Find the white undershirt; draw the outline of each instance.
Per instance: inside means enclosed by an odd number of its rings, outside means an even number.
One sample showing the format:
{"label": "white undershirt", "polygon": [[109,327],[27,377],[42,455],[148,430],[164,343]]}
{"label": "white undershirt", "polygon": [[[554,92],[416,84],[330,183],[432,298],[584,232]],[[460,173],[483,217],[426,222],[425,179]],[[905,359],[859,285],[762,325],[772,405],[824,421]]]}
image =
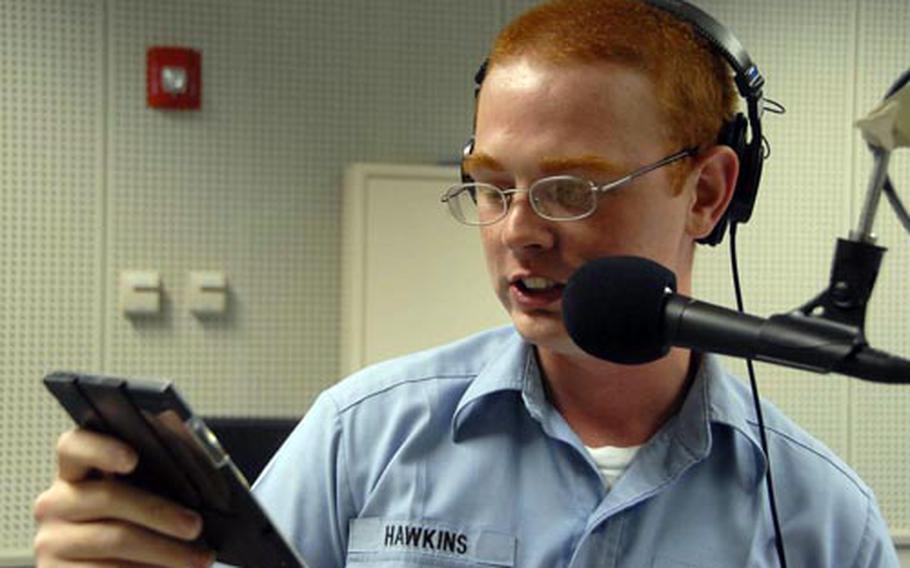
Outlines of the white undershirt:
{"label": "white undershirt", "polygon": [[641,446],[622,447],[606,446],[595,448],[585,446],[597,466],[606,487],[610,488],[622,474],[631,462]]}

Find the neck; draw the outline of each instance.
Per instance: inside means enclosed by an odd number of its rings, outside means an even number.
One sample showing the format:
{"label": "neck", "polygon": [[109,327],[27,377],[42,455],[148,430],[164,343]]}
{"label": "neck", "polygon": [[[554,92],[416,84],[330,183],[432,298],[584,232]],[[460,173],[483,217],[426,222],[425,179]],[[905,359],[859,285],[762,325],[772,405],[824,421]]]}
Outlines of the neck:
{"label": "neck", "polygon": [[564,354],[538,347],[537,352],[545,383],[551,402],[586,445],[593,447],[608,445],[623,447],[642,444],[652,437],[663,424],[677,412],[687,392],[695,369],[690,369],[691,356],[689,350],[673,349],[666,357],[648,364],[629,366],[610,363],[582,354]]}
{"label": "neck", "polygon": [[[648,440],[677,412],[685,397],[696,370],[690,350],[672,348],[668,355],[651,363],[640,365],[619,365],[595,358],[581,351],[576,347],[565,351],[538,346],[537,351],[544,382],[552,403],[584,443],[591,447],[609,445],[622,447],[642,444]],[[691,296],[691,258],[694,246],[690,241],[687,253],[688,260],[675,267],[678,293]]]}

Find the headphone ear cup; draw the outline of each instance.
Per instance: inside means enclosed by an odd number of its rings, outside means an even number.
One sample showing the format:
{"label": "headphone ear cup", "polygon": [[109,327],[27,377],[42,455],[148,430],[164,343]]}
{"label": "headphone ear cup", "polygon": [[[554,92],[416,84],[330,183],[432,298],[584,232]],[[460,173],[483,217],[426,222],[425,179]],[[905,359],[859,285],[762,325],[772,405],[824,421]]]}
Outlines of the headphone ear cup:
{"label": "headphone ear cup", "polygon": [[732,148],[740,158],[742,160],[746,145],[746,134],[748,126],[748,121],[744,114],[738,112],[733,119],[724,123],[718,135],[717,143],[720,145],[726,145]]}
{"label": "headphone ear cup", "polygon": [[736,154],[740,163],[740,171],[731,201],[726,211],[709,235],[696,241],[700,243],[715,246],[721,242],[730,222],[737,222],[741,220],[739,214],[744,196],[749,200],[749,208],[751,212],[751,202],[754,198],[753,193],[748,187],[752,182],[752,165],[747,146],[746,137],[748,126],[748,120],[742,113],[738,113],[733,119],[724,123],[718,135],[717,144],[729,146]]}
{"label": "headphone ear cup", "polygon": [[731,222],[740,223],[745,223],[750,219],[756,199],[764,161],[764,152],[763,139],[755,138],[747,145],[743,144],[743,150],[736,152],[740,158],[740,171],[735,192],[728,211]]}

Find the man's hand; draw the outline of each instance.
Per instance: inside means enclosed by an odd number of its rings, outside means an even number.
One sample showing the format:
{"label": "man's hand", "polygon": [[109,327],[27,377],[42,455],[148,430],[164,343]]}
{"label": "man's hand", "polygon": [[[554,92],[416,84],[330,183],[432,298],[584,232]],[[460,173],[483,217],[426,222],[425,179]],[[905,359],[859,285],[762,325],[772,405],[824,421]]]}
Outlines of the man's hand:
{"label": "man's hand", "polygon": [[190,543],[201,533],[202,521],[198,514],[170,501],[133,487],[115,479],[113,474],[127,474],[137,466],[137,454],[128,446],[115,439],[82,429],[74,429],[60,436],[57,447],[58,473],[55,482],[35,500],[34,513],[38,528],[34,543],[37,566],[122,566],[203,567],[211,565],[215,554]]}

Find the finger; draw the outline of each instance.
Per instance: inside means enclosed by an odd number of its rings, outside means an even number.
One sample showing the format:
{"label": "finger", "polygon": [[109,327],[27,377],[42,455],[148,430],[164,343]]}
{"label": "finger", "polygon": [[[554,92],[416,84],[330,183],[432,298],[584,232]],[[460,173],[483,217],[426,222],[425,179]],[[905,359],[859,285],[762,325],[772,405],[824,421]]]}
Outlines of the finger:
{"label": "finger", "polygon": [[126,444],[114,438],[83,429],[77,428],[64,433],[59,437],[57,445],[58,471],[58,476],[62,479],[69,481],[77,481],[83,479],[93,470],[104,472],[125,474],[133,470],[138,462],[138,457],[135,451]]}
{"label": "finger", "polygon": [[35,537],[34,547],[38,565],[47,564],[57,565],[57,561],[112,562],[119,566],[126,562],[159,567],[192,566],[200,568],[210,566],[214,561],[214,555],[211,551],[149,531],[128,523],[116,522],[70,523],[56,522],[42,525]]}
{"label": "finger", "polygon": [[59,520],[74,522],[85,522],[106,519],[122,521],[182,540],[193,540],[201,534],[202,520],[197,513],[159,496],[115,480],[104,479],[85,481],[76,483],[57,481],[35,501],[34,516],[40,522]]}

